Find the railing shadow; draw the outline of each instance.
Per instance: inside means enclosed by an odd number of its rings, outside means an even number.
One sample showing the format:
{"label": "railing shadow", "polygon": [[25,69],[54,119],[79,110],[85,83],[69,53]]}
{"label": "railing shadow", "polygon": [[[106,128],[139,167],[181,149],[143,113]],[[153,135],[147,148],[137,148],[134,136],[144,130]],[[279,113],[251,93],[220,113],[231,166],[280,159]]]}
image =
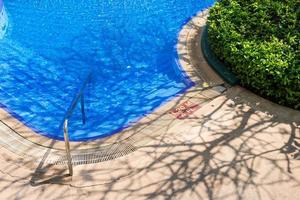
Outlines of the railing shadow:
{"label": "railing shadow", "polygon": [[[14,165],[2,172],[1,182],[6,184],[0,189],[0,193],[10,193],[7,199],[17,199],[20,195],[24,198],[30,198],[35,191],[41,196],[45,195],[49,198],[55,199],[64,197],[78,199],[87,195],[99,199],[220,199],[249,199],[249,193],[253,194],[252,199],[277,199],[274,195],[281,191],[274,191],[273,186],[292,189],[300,187],[300,181],[297,175],[299,154],[299,122],[296,117],[300,114],[291,110],[293,117],[285,117],[284,109],[260,98],[250,99],[249,93],[233,94],[227,94],[203,108],[203,113],[192,117],[187,121],[183,121],[181,130],[174,129],[174,123],[178,123],[177,119],[170,120],[162,128],[153,130],[153,136],[151,142],[144,144],[133,154],[110,161],[104,162],[107,166],[101,164],[101,169],[88,166],[77,167],[78,173],[86,184],[78,185],[75,180],[71,183],[65,167],[55,172],[56,177],[43,178],[52,166],[45,164],[51,150],[47,151],[33,173],[18,176],[13,174],[19,167]],[[136,133],[142,128],[150,127],[157,119],[143,123],[136,127]],[[70,190],[76,190],[76,196],[69,193]],[[3,159],[5,163],[10,163],[9,158]],[[51,185],[51,183],[61,184],[66,186]],[[180,98],[187,97],[188,92]],[[161,134],[154,134],[157,130]],[[23,161],[21,165],[27,165]],[[173,108],[179,105],[176,103]]]}
{"label": "railing shadow", "polygon": [[[276,199],[275,195],[276,191],[272,191],[273,186],[285,187],[289,185],[295,188],[300,187],[300,181],[296,174],[299,169],[296,156],[300,150],[298,146],[300,137],[299,128],[299,121],[289,119],[281,112],[282,107],[271,103],[260,98],[248,98],[250,93],[233,94],[229,92],[205,107],[202,113],[189,119],[180,134],[173,134],[174,130],[172,127],[175,119],[164,125],[166,129],[151,142],[140,147],[134,154],[111,161],[107,161],[107,166],[103,165],[102,169],[76,166],[77,174],[81,174],[86,186],[76,185],[76,181],[72,183],[66,172],[66,167],[54,177],[46,179],[39,179],[48,168],[44,166],[44,162],[47,158],[48,152],[33,174],[23,178],[25,181],[29,177],[31,186],[37,189],[46,185],[51,192],[55,187],[53,183],[62,185],[59,191],[52,196],[56,197],[63,195],[72,188],[82,193],[89,191],[91,196],[96,195],[98,199],[186,199],[224,199],[229,198],[246,199],[251,192],[253,199]],[[15,187],[16,191],[29,196],[34,189],[25,186]],[[295,120],[299,113],[291,111]],[[9,186],[1,189],[0,193],[5,192]],[[149,122],[140,126],[149,125],[154,122]],[[11,188],[16,186],[12,181]],[[102,176],[98,176],[101,170]]]}
{"label": "railing shadow", "polygon": [[[46,161],[52,149],[50,148],[55,144],[56,140],[52,140],[50,146],[39,163],[37,167],[33,173],[31,178],[29,182],[31,186],[36,187],[41,185],[50,184],[59,184],[72,180],[72,176],[68,173],[65,172],[67,172],[66,168],[57,169],[56,170],[54,165],[48,165]],[[48,172],[52,170],[56,174],[53,174],[47,175],[47,171]]]}

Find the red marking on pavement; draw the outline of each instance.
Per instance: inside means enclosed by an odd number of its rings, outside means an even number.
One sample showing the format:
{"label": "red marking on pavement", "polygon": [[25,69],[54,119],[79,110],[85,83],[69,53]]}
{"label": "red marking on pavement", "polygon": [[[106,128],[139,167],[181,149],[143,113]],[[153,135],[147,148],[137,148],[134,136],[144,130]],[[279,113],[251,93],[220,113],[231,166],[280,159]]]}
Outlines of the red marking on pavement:
{"label": "red marking on pavement", "polygon": [[182,120],[187,118],[201,107],[199,105],[194,103],[190,101],[186,101],[178,106],[169,113],[171,114],[178,119]]}

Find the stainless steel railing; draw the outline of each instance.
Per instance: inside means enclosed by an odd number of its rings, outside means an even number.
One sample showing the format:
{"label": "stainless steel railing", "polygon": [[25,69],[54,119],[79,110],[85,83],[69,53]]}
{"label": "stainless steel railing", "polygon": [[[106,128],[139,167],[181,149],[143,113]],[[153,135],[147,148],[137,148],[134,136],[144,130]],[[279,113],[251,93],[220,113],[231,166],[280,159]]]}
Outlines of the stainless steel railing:
{"label": "stainless steel railing", "polygon": [[81,109],[82,119],[82,123],[85,124],[86,120],[85,109],[84,92],[86,88],[87,85],[91,79],[92,75],[92,72],[89,72],[86,78],[81,86],[79,90],[74,97],[67,111],[63,121],[63,128],[65,145],[67,160],[68,165],[69,173],[72,177],[73,173],[73,171],[72,158],[70,150],[69,133],[68,129],[69,121],[69,120],[73,113],[76,106],[79,102],[80,99]]}
{"label": "stainless steel railing", "polygon": [[64,122],[64,127],[63,125],[64,132],[64,136],[65,146],[68,164],[69,173],[72,177],[73,173],[73,170],[72,159],[70,151],[69,135],[68,132],[68,121],[67,118]]}

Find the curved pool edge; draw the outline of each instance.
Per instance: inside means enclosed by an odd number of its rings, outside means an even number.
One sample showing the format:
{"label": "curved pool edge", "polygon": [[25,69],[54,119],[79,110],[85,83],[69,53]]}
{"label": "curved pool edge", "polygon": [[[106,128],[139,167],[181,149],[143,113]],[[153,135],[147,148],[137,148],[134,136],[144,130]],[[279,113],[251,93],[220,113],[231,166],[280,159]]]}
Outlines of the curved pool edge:
{"label": "curved pool edge", "polygon": [[[237,116],[239,119],[233,122],[232,132],[235,133],[237,123],[243,123],[243,115],[240,113],[247,109],[250,104],[250,114],[256,114],[249,118],[249,112],[244,113],[250,124],[245,127],[249,127],[252,123],[257,122],[257,117],[260,112],[264,116],[268,115],[265,126],[260,124],[265,131],[261,135],[267,135],[266,142],[269,142],[268,137],[268,133],[272,132],[281,133],[290,130],[299,133],[300,124],[291,123],[291,119],[299,121],[300,112],[296,112],[276,104],[269,105],[269,101],[262,99],[258,96],[239,87],[235,86],[217,98],[205,105],[190,118],[183,121],[176,120],[172,120],[167,112],[161,116],[150,115],[152,126],[146,127],[144,131],[152,133],[160,129],[160,136],[155,139],[149,138],[150,143],[143,146],[135,152],[129,155],[113,160],[100,163],[96,163],[98,159],[93,153],[98,150],[89,150],[72,152],[72,157],[78,159],[77,155],[84,155],[91,156],[89,161],[87,159],[85,164],[90,163],[96,164],[90,165],[74,166],[74,174],[72,178],[60,180],[61,176],[54,176],[67,174],[66,165],[55,165],[48,167],[49,159],[53,159],[57,151],[47,148],[39,146],[31,147],[27,147],[27,155],[38,152],[39,158],[36,154],[29,160],[22,157],[17,160],[17,152],[11,153],[5,149],[1,136],[4,130],[0,132],[0,143],[3,148],[0,153],[2,164],[1,172],[16,179],[12,182],[21,181],[31,183],[31,187],[54,183],[60,187],[64,185],[79,188],[83,188],[107,185],[118,182],[122,184],[129,180],[132,186],[132,180],[140,183],[140,177],[144,176],[146,181],[150,177],[163,174],[159,165],[157,173],[147,174],[152,176],[145,176],[141,172],[145,171],[152,163],[161,163],[159,158],[165,158],[167,154],[171,156],[171,162],[178,157],[173,157],[179,153],[184,159],[186,156],[184,149],[195,151],[196,147],[201,152],[205,149],[205,145],[199,146],[199,142],[208,141],[212,140],[211,135],[219,136],[220,129],[216,128],[211,131],[203,130],[205,123],[211,122],[216,125],[224,126],[223,114],[228,113],[230,118]],[[187,54],[180,56],[180,58],[188,58],[183,62],[192,63],[202,62],[200,60],[196,61],[188,60],[193,57],[201,59],[193,50],[198,51],[199,43],[191,45],[190,41],[199,39],[199,26],[197,31],[188,35],[196,37],[185,37],[187,41],[182,38],[181,42],[190,43],[187,48]],[[198,85],[190,90],[185,94],[177,98],[173,103],[178,105],[179,102],[187,99],[195,101],[199,101],[199,92],[206,96],[213,91],[210,89],[199,91],[198,88],[204,88]],[[289,137],[278,137],[285,140],[278,145],[275,139],[276,146],[273,148],[280,149],[284,145],[284,141],[288,141],[290,134],[284,134]],[[207,65],[203,62],[199,71],[200,74],[209,74],[201,70]],[[232,130],[222,129],[225,135]],[[281,115],[286,111],[291,111],[288,115]],[[269,127],[271,122],[277,126]],[[15,146],[22,142],[29,142],[23,139],[25,141],[19,141]],[[21,144],[20,148],[24,148],[25,144]],[[235,103],[242,106],[238,106],[234,107]],[[18,135],[12,133],[11,137]],[[212,112],[216,117],[211,117]],[[215,119],[219,119],[217,125]],[[278,119],[282,120],[282,122],[278,123]],[[0,131],[2,129],[1,122],[0,123]],[[13,186],[9,181],[9,187]],[[265,130],[267,125],[270,129]],[[188,49],[192,47],[197,49]],[[230,114],[235,112],[234,116]],[[273,116],[272,120],[269,115]]]}
{"label": "curved pool edge", "polygon": [[[201,34],[202,28],[205,24],[208,12],[207,9],[197,15],[184,26],[178,35],[178,42],[177,46],[178,58],[178,62],[184,71],[196,85],[183,93],[178,95],[135,123],[131,126],[116,134],[108,138],[93,141],[83,142],[71,142],[72,155],[79,159],[73,161],[79,164],[106,160],[122,156],[134,151],[141,146],[153,140],[153,138],[158,136],[167,130],[170,125],[182,124],[184,122],[177,119],[170,115],[170,111],[180,104],[189,100],[197,102],[201,105],[218,96],[224,91],[218,91],[220,90],[212,87],[222,85],[223,81],[214,73],[208,65],[202,55],[199,47],[200,40],[195,41],[196,35]],[[4,109],[0,109],[0,119],[2,127],[9,132],[11,138],[9,139],[3,134],[0,135],[0,141],[3,145],[8,139],[9,141],[5,146],[13,152],[19,155],[25,155],[35,158],[36,162],[42,158],[46,150],[51,150],[47,163],[61,164],[65,162],[64,142],[47,138],[36,133],[8,113]],[[106,151],[110,155],[104,155]]]}
{"label": "curved pool edge", "polygon": [[182,28],[178,35],[178,42],[176,46],[178,55],[178,61],[177,61],[180,65],[184,73],[188,75],[189,79],[197,85],[203,88],[207,88],[212,87],[218,85],[224,84],[224,82],[211,68],[207,63],[202,52],[201,47],[201,43],[200,39],[202,35],[203,30],[206,25],[207,18],[209,13],[209,9],[207,9],[198,13],[187,22]]}
{"label": "curved pool edge", "polygon": [[201,40],[201,46],[204,56],[209,64],[223,79],[224,80],[229,84],[232,86],[238,85],[240,81],[229,69],[224,63],[222,63],[214,53],[210,47],[208,39],[208,26],[205,26]]}

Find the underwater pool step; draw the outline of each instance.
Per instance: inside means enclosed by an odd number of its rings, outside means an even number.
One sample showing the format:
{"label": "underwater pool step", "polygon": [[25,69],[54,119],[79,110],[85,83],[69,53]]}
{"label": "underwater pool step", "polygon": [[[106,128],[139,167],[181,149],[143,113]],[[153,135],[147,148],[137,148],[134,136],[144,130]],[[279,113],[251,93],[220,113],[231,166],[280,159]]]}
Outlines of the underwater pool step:
{"label": "underwater pool step", "polygon": [[[0,53],[2,61],[1,66],[0,76],[4,79],[1,83],[0,88],[0,102],[4,104],[6,110],[30,126],[33,119],[38,124],[45,120],[49,120],[49,113],[52,113],[52,121],[48,123],[54,124],[53,126],[58,127],[61,122],[70,103],[77,89],[78,85],[81,81],[82,74],[74,69],[67,69],[63,66],[56,65],[54,62],[49,61],[35,52],[23,47],[15,42],[11,41],[10,40],[9,45],[0,44]],[[38,113],[41,116],[39,120],[35,120]],[[66,83],[65,79],[72,80]],[[21,112],[13,113],[17,111],[21,109]]]}

